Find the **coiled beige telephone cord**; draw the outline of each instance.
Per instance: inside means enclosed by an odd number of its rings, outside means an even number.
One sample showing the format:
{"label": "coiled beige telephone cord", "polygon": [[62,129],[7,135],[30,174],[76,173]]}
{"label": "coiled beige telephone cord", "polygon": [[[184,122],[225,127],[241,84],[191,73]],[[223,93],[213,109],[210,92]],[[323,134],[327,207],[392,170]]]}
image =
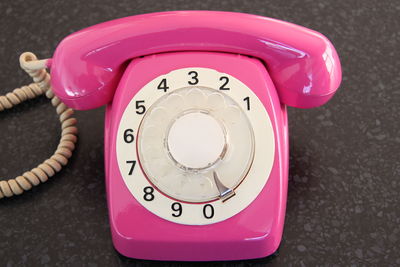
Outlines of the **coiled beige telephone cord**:
{"label": "coiled beige telephone cord", "polygon": [[37,58],[33,53],[27,52],[20,55],[20,67],[24,70],[33,78],[34,83],[15,89],[4,96],[0,96],[0,112],[5,109],[9,109],[28,99],[32,99],[43,94],[50,99],[52,104],[56,109],[61,125],[61,136],[59,144],[54,154],[36,167],[13,179],[5,180],[0,181],[0,199],[6,197],[10,197],[14,195],[19,195],[35,186],[45,182],[57,172],[58,172],[66,165],[74,150],[77,139],[77,134],[76,119],[72,117],[74,111],[61,102],[59,98],[55,96],[50,87],[50,76],[46,69],[48,60],[37,60]]}

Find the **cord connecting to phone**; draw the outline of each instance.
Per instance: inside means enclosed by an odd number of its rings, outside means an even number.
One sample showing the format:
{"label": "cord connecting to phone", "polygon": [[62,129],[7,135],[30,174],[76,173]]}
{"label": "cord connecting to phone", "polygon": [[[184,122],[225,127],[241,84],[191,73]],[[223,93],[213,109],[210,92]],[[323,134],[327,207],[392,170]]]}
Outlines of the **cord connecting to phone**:
{"label": "cord connecting to phone", "polygon": [[13,179],[0,181],[0,199],[6,197],[11,197],[15,195],[19,195],[35,186],[45,182],[59,171],[68,163],[68,159],[71,157],[77,141],[77,134],[78,130],[76,126],[77,120],[73,117],[74,111],[66,106],[51,90],[50,80],[50,76],[46,69],[51,63],[51,59],[38,60],[34,53],[26,52],[21,55],[19,60],[21,68],[25,71],[32,77],[34,82],[28,85],[17,88],[3,96],[0,96],[0,112],[6,109],[10,109],[16,105],[44,94],[50,99],[52,104],[56,109],[61,125],[61,137],[56,150],[51,157],[45,160],[36,167]]}

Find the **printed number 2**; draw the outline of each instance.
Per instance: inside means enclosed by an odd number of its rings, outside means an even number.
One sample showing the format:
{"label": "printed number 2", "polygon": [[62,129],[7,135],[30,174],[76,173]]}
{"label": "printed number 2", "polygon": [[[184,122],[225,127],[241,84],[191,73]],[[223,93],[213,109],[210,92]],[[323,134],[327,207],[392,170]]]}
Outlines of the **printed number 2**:
{"label": "printed number 2", "polygon": [[219,80],[224,82],[223,83],[219,88],[221,90],[230,90],[230,88],[229,87],[225,87],[229,82],[229,78],[225,76],[221,76]]}
{"label": "printed number 2", "polygon": [[214,214],[214,207],[210,204],[206,204],[203,208],[203,214],[205,218],[209,219],[213,218]]}

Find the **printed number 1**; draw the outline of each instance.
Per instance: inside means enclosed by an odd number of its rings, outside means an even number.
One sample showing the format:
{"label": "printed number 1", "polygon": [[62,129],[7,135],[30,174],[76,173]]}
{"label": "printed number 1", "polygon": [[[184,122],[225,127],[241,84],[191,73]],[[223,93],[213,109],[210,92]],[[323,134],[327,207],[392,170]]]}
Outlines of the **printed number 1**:
{"label": "printed number 1", "polygon": [[246,97],[242,100],[245,101],[247,106],[247,110],[250,110],[250,98],[248,97]]}

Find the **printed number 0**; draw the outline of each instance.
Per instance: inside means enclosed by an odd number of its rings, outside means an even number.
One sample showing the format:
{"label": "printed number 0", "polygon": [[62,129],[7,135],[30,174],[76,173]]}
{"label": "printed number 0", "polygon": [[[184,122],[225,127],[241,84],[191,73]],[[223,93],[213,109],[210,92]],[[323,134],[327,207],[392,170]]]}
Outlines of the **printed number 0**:
{"label": "printed number 0", "polygon": [[206,204],[203,208],[203,214],[205,218],[209,219],[213,218],[214,214],[214,209],[212,205],[210,204]]}

